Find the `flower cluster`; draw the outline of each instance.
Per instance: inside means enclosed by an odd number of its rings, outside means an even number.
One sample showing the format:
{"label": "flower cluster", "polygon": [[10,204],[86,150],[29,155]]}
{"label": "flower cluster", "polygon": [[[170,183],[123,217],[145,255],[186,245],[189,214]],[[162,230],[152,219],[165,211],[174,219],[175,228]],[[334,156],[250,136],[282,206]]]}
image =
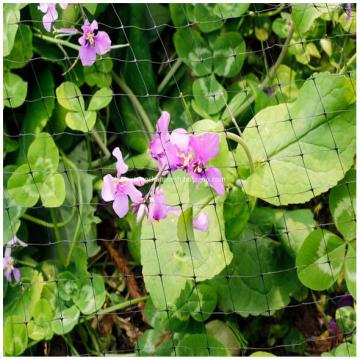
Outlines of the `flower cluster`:
{"label": "flower cluster", "polygon": [[[102,198],[106,201],[113,201],[113,209],[120,218],[125,216],[129,210],[129,197],[132,202],[131,208],[137,215],[137,222],[141,221],[146,213],[149,222],[156,221],[166,218],[169,213],[180,215],[179,210],[167,204],[164,193],[160,187],[156,185],[159,178],[165,175],[170,171],[182,170],[188,173],[196,184],[204,179],[218,194],[223,195],[225,191],[223,180],[220,170],[212,166],[208,166],[208,162],[216,157],[219,151],[219,135],[207,133],[199,136],[187,133],[186,129],[176,129],[170,134],[168,130],[170,119],[169,113],[163,111],[157,123],[157,133],[150,144],[150,154],[158,163],[159,172],[154,179],[146,180],[142,177],[130,178],[122,176],[128,171],[128,167],[124,161],[119,147],[112,151],[117,160],[116,167],[117,172],[116,177],[109,174],[103,177]],[[193,220],[193,228],[204,232],[208,231],[208,217],[204,212],[200,212]],[[149,192],[144,196],[138,188],[149,182],[153,182]]]}
{"label": "flower cluster", "polygon": [[[79,57],[83,66],[90,66],[95,63],[97,54],[99,55],[103,55],[110,51],[111,47],[111,40],[108,34],[104,31],[98,31],[98,24],[96,20],[94,20],[90,23],[86,18],[82,27],[81,26],[82,31],[79,40],[80,48],[79,53]],[[58,19],[58,14],[56,10],[56,3],[48,3],[46,4],[39,4],[38,9],[45,14],[43,17],[43,24],[46,30],[49,32],[51,31],[52,23]],[[63,35],[74,35],[80,32],[74,28],[64,28],[55,31]],[[68,4],[66,3],[60,3],[59,5],[63,10],[67,8]]]}
{"label": "flower cluster", "polygon": [[3,268],[5,276],[8,282],[11,282],[13,277],[17,283],[20,279],[20,273],[19,269],[14,266],[15,262],[14,258],[11,256],[12,250],[15,247],[19,245],[20,246],[25,247],[28,245],[22,241],[15,236],[6,244],[5,252],[3,260]]}

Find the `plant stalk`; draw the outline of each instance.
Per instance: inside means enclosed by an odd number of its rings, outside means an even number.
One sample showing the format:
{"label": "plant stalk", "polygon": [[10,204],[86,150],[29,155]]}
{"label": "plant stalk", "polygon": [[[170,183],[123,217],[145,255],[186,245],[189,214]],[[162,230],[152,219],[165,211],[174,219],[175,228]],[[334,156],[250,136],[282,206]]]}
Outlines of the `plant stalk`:
{"label": "plant stalk", "polygon": [[243,148],[245,152],[248,159],[250,171],[252,174],[254,171],[254,165],[251,153],[248,147],[242,138],[239,136],[230,132],[226,132],[226,134],[227,138],[236,142]]}
{"label": "plant stalk", "polygon": [[55,224],[47,222],[43,220],[37,218],[31,215],[27,214],[24,214],[20,217],[22,218],[47,228],[57,228],[62,227],[66,225],[72,220],[75,211],[74,208],[71,214],[67,219],[62,222]]}
{"label": "plant stalk", "polygon": [[179,58],[171,68],[170,70],[163,79],[158,88],[158,92],[161,93],[164,89],[173,75],[174,75],[181,65],[182,62],[180,58]]}

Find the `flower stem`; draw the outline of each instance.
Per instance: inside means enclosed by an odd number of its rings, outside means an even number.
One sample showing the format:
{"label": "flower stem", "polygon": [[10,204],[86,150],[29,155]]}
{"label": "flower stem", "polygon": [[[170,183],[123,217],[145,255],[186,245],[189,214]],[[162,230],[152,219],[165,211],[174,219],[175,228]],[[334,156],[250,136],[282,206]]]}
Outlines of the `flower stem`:
{"label": "flower stem", "polygon": [[346,63],[339,73],[341,74],[345,74],[345,73],[351,65],[356,59],[356,52]]}
{"label": "flower stem", "polygon": [[96,130],[92,130],[91,133],[93,136],[95,140],[103,152],[105,156],[105,160],[109,159],[111,156],[111,155],[110,151],[109,151]]}
{"label": "flower stem", "polygon": [[46,41],[57,45],[61,45],[66,46],[73,49],[78,51],[80,50],[80,46],[69,42],[70,41],[62,40],[64,39],[54,38],[46,35],[40,34],[34,34],[32,35],[36,37],[42,39]]}
{"label": "flower stem", "polygon": [[144,109],[139,101],[132,91],[128,86],[123,79],[122,79],[114,72],[112,73],[113,77],[115,81],[122,90],[129,96],[129,100],[130,100],[134,107],[138,112],[143,122],[144,126],[148,132],[147,136],[148,136],[149,140],[151,139],[151,135],[149,135],[155,132],[155,131],[151,122]]}
{"label": "flower stem", "polygon": [[180,58],[179,58],[171,68],[170,70],[163,79],[158,88],[158,92],[161,93],[171,78],[176,72],[181,65],[182,62]]}
{"label": "flower stem", "polygon": [[[270,84],[274,77],[285,56],[289,46],[292,37],[294,32],[294,24],[292,23],[290,27],[288,35],[284,43],[280,54],[276,62],[269,71],[269,73],[262,82],[258,86],[258,90],[262,90]],[[234,112],[233,116],[236,117],[244,111],[256,100],[257,96],[256,93],[250,97]],[[228,125],[232,119],[231,120],[231,116],[224,119],[225,124]]]}
{"label": "flower stem", "polygon": [[239,136],[230,132],[226,132],[226,134],[227,138],[236,142],[243,148],[245,152],[248,159],[250,171],[252,174],[254,171],[254,165],[250,150],[242,138]]}
{"label": "flower stem", "polygon": [[75,210],[74,208],[71,214],[68,219],[67,219],[62,222],[56,224],[56,225],[37,218],[31,215],[25,213],[20,217],[22,218],[47,228],[57,228],[62,227],[66,225],[72,220]]}

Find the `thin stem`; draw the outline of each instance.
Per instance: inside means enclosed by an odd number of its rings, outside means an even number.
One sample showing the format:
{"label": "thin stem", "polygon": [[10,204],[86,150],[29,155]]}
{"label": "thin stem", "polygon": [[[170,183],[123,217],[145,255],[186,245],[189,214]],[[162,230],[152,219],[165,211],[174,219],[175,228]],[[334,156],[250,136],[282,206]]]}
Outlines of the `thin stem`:
{"label": "thin stem", "polygon": [[173,75],[174,75],[181,65],[182,62],[179,58],[171,68],[170,70],[163,79],[158,88],[158,92],[161,93],[166,86]]}
{"label": "thin stem", "polygon": [[161,177],[164,170],[166,166],[166,164],[163,164],[163,165],[157,174],[153,179],[149,179],[153,181],[153,183],[149,191],[144,198],[143,202],[145,203],[153,192],[160,177]]}
{"label": "thin stem", "polygon": [[239,136],[230,132],[226,132],[226,134],[227,138],[236,142],[243,148],[245,152],[248,159],[250,171],[252,174],[254,171],[254,165],[251,153],[248,147],[242,138]]}
{"label": "thin stem", "polygon": [[111,48],[111,50],[118,49],[126,47],[127,47],[131,46],[127,43],[125,44],[121,44],[113,45],[109,48]]}
{"label": "thin stem", "polygon": [[47,228],[57,228],[62,227],[66,225],[72,220],[75,211],[74,208],[71,214],[67,219],[62,222],[55,224],[47,222],[43,220],[37,218],[31,215],[27,214],[24,214],[20,217],[22,218]]}
{"label": "thin stem", "polygon": [[144,109],[139,101],[132,91],[127,85],[124,80],[120,78],[117,74],[113,72],[113,77],[115,81],[118,85],[129,97],[129,99],[142,118],[143,123],[148,132],[147,136],[148,134],[149,140],[151,137],[150,133],[151,134],[155,132],[155,131],[151,122]]}
{"label": "thin stem", "polygon": [[93,136],[95,140],[105,155],[105,160],[109,159],[111,156],[111,155],[110,151],[109,151],[96,130],[92,130],[91,133]]}
{"label": "thin stem", "polygon": [[46,35],[40,34],[36,34],[36,33],[32,35],[34,36],[41,39],[42,39],[46,41],[57,45],[61,45],[66,46],[73,49],[78,51],[80,50],[80,46],[69,42],[65,40],[57,38],[54,38]]}
{"label": "thin stem", "polygon": [[251,15],[263,17],[264,16],[268,17],[273,16],[277,14],[282,11],[285,5],[285,3],[281,3],[277,9],[271,11],[265,12],[252,12]]}
{"label": "thin stem", "polygon": [[[62,262],[64,262],[65,258],[65,256],[64,249],[61,243],[61,237],[59,229],[58,224],[55,213],[55,211],[52,207],[50,210],[51,217],[54,225],[54,233],[56,241],[56,246],[61,257]],[[71,216],[72,218],[74,211],[74,207]]]}
{"label": "thin stem", "polygon": [[[268,75],[265,78],[258,86],[259,91],[263,89],[270,84],[274,77],[285,56],[289,46],[292,37],[294,32],[294,26],[292,22],[289,32],[288,36],[284,42],[282,50],[275,64],[271,68]],[[256,100],[257,96],[258,95],[254,94],[246,100],[234,113],[233,116],[236,117],[244,111]],[[232,120],[230,116],[224,120],[226,125]]]}

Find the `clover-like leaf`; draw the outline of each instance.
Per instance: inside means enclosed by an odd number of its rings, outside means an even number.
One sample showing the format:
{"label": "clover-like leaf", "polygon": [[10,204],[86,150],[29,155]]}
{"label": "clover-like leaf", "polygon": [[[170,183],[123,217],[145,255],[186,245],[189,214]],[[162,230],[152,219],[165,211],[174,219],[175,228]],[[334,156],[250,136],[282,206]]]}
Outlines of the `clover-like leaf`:
{"label": "clover-like leaf", "polygon": [[52,328],[51,324],[54,316],[53,311],[49,302],[45,299],[40,299],[36,304],[34,309],[33,316],[33,320],[30,321],[28,325],[28,330],[29,338],[38,341],[44,339],[48,340],[52,338],[53,334]]}
{"label": "clover-like leaf", "polygon": [[99,90],[91,97],[91,99],[88,108],[88,110],[92,111],[96,111],[106,107],[111,102],[112,98],[112,90],[109,88],[103,88]]}
{"label": "clover-like leaf", "polygon": [[28,342],[27,328],[25,323],[20,317],[16,316],[10,316],[5,320],[4,331],[4,351],[6,355],[11,356],[17,356],[22,354],[26,350]]}
{"label": "clover-like leaf", "polygon": [[52,329],[55,334],[62,335],[68,333],[77,325],[80,314],[80,312],[78,308],[74,305],[69,308],[67,308],[61,307],[56,313],[52,322]]}
{"label": "clover-like leaf", "polygon": [[80,90],[78,86],[74,83],[69,81],[65,81],[61,85],[57,87],[56,92],[57,100],[61,106],[68,110],[77,112],[81,112],[85,110],[84,100]]}
{"label": "clover-like leaf", "polygon": [[344,268],[344,273],[347,287],[351,295],[356,299],[356,247],[355,243],[350,243],[348,247],[345,259]]}
{"label": "clover-like leaf", "polygon": [[214,13],[215,4],[206,4],[196,3],[194,10],[194,20],[200,30],[205,33],[211,32],[218,29],[222,28],[223,24],[223,19],[218,16]]}
{"label": "clover-like leaf", "polygon": [[335,282],[343,267],[345,256],[346,245],[343,240],[329,231],[320,229],[314,231],[307,237],[299,251],[296,260],[297,273],[301,282],[310,289],[317,290],[326,290]]}
{"label": "clover-like leaf", "polygon": [[65,119],[66,123],[70,129],[85,132],[89,132],[94,126],[96,122],[96,119],[97,115],[95,111],[81,111],[79,112],[68,112],[66,115]]}
{"label": "clover-like leaf", "polygon": [[178,345],[176,349],[176,354],[179,356],[229,356],[230,352],[224,344],[213,337],[206,334],[192,334],[186,336],[180,340]]}
{"label": "clover-like leaf", "polygon": [[7,107],[16,108],[21,106],[24,102],[26,98],[27,93],[28,83],[19,76],[15,74],[5,70],[3,81],[4,97],[4,105]]}

